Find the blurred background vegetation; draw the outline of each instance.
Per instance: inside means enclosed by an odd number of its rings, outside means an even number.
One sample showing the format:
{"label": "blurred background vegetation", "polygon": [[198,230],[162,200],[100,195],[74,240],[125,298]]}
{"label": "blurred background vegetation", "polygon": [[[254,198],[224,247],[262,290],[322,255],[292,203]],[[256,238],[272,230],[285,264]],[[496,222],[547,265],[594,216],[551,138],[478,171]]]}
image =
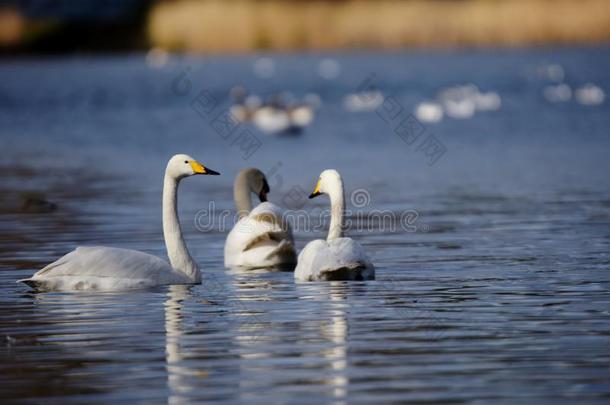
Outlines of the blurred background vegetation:
{"label": "blurred background vegetation", "polygon": [[607,42],[610,38],[610,1],[606,0],[170,0],[162,1],[128,0],[4,0],[0,4],[0,47],[5,53],[22,52],[51,52],[135,50],[157,47],[175,51],[198,52],[243,52],[262,49],[267,50],[387,49],[434,47],[479,47],[590,43]]}

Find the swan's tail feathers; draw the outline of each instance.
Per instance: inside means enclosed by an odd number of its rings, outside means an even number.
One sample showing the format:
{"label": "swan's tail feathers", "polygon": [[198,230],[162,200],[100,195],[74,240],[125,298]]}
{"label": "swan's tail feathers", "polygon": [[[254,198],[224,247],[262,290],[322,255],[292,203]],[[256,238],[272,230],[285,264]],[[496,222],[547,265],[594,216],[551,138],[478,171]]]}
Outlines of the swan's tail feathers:
{"label": "swan's tail feathers", "polygon": [[319,277],[320,280],[331,281],[352,280],[356,281],[371,280],[375,279],[374,267],[366,263],[356,263],[358,264],[347,265],[342,267],[331,269],[321,270]]}
{"label": "swan's tail feathers", "polygon": [[284,262],[296,263],[296,258],[295,249],[292,243],[286,240],[281,240],[277,247],[270,252],[266,255],[265,260],[269,260],[275,257],[282,257],[286,259],[292,259],[292,261],[288,260]]}

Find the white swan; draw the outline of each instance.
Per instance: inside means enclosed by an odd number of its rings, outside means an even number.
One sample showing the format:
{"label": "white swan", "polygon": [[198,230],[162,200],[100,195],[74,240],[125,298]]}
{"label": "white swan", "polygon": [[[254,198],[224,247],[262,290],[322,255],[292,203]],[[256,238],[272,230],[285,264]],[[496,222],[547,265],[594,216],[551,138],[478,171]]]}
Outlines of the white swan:
{"label": "white swan", "polygon": [[337,170],[325,170],[321,174],[315,189],[309,198],[313,198],[324,193],[329,194],[331,205],[331,219],[327,240],[315,240],[308,243],[299,255],[297,266],[295,270],[295,279],[303,281],[328,280],[366,280],[375,278],[375,269],[360,244],[350,238],[343,237],[344,203],[344,192],[342,180]]}
{"label": "white swan", "polygon": [[[240,267],[252,269],[256,268],[293,266],[296,262],[296,254],[291,227],[284,217],[282,209],[265,200],[270,188],[264,175],[260,170],[253,168],[243,170],[237,175],[234,185],[234,197],[240,219],[228,235],[225,245],[224,254],[226,267]],[[261,202],[256,208],[252,209],[251,193],[257,194]]]}
{"label": "white swan", "polygon": [[345,96],[343,100],[343,105],[346,110],[350,112],[366,112],[373,111],[380,107],[383,103],[385,98],[382,92],[377,90],[367,91],[357,93],[352,93]]}
{"label": "white swan", "polygon": [[591,83],[588,83],[581,87],[576,90],[575,95],[577,102],[583,105],[593,106],[602,104],[604,102],[605,96],[603,89]]}
{"label": "white swan", "polygon": [[28,279],[18,280],[35,288],[45,290],[123,290],[173,284],[197,284],[201,282],[201,275],[197,265],[190,255],[183,239],[177,212],[177,192],[178,184],[182,178],[197,174],[218,175],[215,171],[208,169],[189,156],[181,154],[173,156],[169,161],[165,173],[163,191],[163,232],[170,264],[153,255],[133,250],[109,247],[79,247],[44,268]]}
{"label": "white swan", "polygon": [[[252,122],[262,131],[270,135],[291,134],[298,134],[313,122],[315,115],[315,104],[308,102],[304,102],[286,101],[285,98],[292,99],[292,95],[288,93],[273,95],[265,105],[251,109],[252,113],[250,115]],[[244,115],[237,108],[238,115]]]}
{"label": "white swan", "polygon": [[436,123],[441,121],[443,117],[443,107],[439,103],[433,102],[423,102],[418,104],[415,110],[415,115],[420,121],[430,123]]}
{"label": "white swan", "polygon": [[306,104],[297,104],[292,106],[289,106],[287,110],[290,118],[292,131],[300,131],[313,123],[314,117],[314,109],[312,105]]}
{"label": "white swan", "polygon": [[270,105],[266,105],[255,110],[252,114],[252,120],[257,127],[262,131],[268,134],[277,134],[285,132],[289,130],[291,125],[291,121],[289,113],[285,109]]}

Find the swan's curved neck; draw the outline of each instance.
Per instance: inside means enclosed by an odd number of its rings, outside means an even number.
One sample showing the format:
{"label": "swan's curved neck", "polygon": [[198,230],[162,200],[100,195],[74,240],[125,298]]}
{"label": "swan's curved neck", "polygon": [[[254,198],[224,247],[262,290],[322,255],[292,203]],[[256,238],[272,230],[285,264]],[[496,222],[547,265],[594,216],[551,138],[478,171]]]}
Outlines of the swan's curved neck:
{"label": "swan's curved neck", "polygon": [[342,180],[338,178],[332,181],[327,192],[329,194],[331,206],[331,218],[327,241],[343,237],[343,227],[345,203],[344,202],[344,190]]}
{"label": "swan's curved neck", "polygon": [[240,217],[247,216],[252,209],[251,194],[247,176],[242,173],[240,173],[237,177],[234,184],[234,198],[237,210]]}
{"label": "swan's curved neck", "polygon": [[199,282],[201,278],[200,272],[198,267],[194,260],[190,256],[183,238],[178,217],[177,202],[177,190],[179,181],[166,173],[164,180],[163,195],[163,230],[166,247],[170,263],[173,269],[186,275],[194,282]]}

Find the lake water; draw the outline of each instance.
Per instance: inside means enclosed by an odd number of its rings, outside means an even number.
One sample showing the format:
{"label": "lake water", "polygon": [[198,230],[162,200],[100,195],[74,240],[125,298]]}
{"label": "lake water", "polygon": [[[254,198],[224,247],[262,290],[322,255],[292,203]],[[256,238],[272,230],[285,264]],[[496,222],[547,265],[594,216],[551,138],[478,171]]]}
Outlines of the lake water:
{"label": "lake water", "polygon": [[[543,97],[544,87],[557,84],[557,64],[573,90],[590,82],[610,92],[610,47],[500,51],[393,54],[269,55],[274,62],[273,78],[257,77],[252,69],[257,57],[173,57],[164,68],[149,68],[143,55],[3,60],[0,64],[0,129],[2,174],[0,209],[0,396],[4,403],[198,403],[202,402],[301,403],[395,402],[466,403],[607,403],[610,397],[610,158],[610,101],[593,107],[570,101],[553,103]],[[376,281],[295,283],[291,272],[232,272],[223,269],[223,244],[230,223],[220,223],[232,207],[232,181],[239,169],[257,166],[269,175],[271,201],[312,214],[312,222],[296,229],[297,248],[326,233],[318,218],[329,203],[325,198],[306,200],[323,168],[338,168],[344,178],[352,226],[348,233],[363,245],[378,269]],[[167,158],[178,151],[190,154],[223,176],[187,178],[180,187],[180,214],[189,249],[202,268],[203,284],[124,293],[35,293],[17,282],[79,245],[112,245],[165,256],[160,215],[162,177]],[[263,96],[286,90],[299,95],[318,92],[323,102],[313,125],[299,136],[271,137],[243,125],[230,134],[217,122],[228,105],[228,90],[238,83]],[[469,83],[502,96],[501,109],[420,126],[418,141],[402,136],[396,120],[444,88]],[[371,87],[380,89],[392,102],[392,118],[377,112],[349,113],[341,106],[344,95]],[[20,207],[31,192],[58,205],[54,212],[22,213]],[[341,69],[336,79],[322,79],[317,72],[319,62],[331,57]],[[430,156],[425,140],[437,141],[444,153]],[[244,130],[257,141],[254,149],[237,138]]]}

